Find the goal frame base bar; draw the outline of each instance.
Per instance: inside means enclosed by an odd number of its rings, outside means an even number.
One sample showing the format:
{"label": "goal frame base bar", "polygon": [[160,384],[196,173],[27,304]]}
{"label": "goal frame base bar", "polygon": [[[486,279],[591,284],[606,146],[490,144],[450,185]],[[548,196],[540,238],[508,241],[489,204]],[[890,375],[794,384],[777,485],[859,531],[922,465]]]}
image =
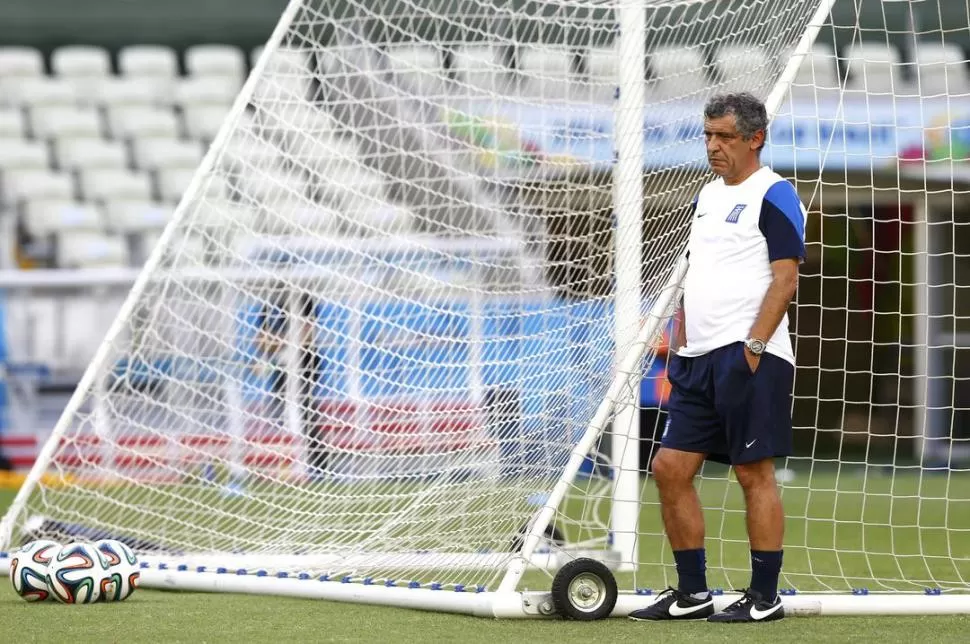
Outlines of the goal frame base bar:
{"label": "goal frame base bar", "polygon": [[[321,581],[317,578],[303,579],[292,577],[282,578],[226,571],[222,573],[147,567],[141,570],[139,587],[160,590],[195,592],[215,592],[268,595],[398,607],[492,618],[538,618],[555,616],[550,592],[535,591],[509,592],[479,591],[474,588],[461,591],[446,588],[438,589],[344,583],[340,580]],[[970,615],[970,593],[954,593],[936,595],[908,593],[874,593],[866,595],[834,594],[800,594],[783,596],[782,601],[788,616]],[[625,617],[655,600],[656,595],[620,593],[611,617]],[[715,609],[719,611],[741,596],[735,593],[714,596]],[[7,575],[10,558],[0,552],[0,574]]]}
{"label": "goal frame base bar", "polygon": [[[381,605],[495,618],[538,618],[555,616],[551,592],[533,591],[514,592],[434,590],[423,588],[391,587],[334,581],[303,580],[290,578],[261,578],[250,575],[203,573],[179,571],[143,570],[140,587],[201,592],[230,592],[320,599],[356,603]],[[781,597],[788,616],[970,615],[970,594],[951,594],[931,595],[910,593],[857,595],[841,594],[807,594]],[[624,617],[654,601],[655,596],[621,592],[610,617]],[[715,610],[721,610],[741,597],[736,592],[715,596]]]}

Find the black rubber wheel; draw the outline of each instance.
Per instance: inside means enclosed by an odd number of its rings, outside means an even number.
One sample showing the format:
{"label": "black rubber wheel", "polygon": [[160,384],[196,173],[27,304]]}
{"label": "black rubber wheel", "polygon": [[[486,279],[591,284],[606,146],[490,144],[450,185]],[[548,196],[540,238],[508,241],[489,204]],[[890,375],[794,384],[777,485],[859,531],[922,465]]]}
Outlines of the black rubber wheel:
{"label": "black rubber wheel", "polygon": [[556,612],[564,618],[585,621],[598,620],[609,616],[616,604],[618,593],[616,581],[610,569],[599,561],[587,558],[580,558],[569,562],[558,571],[552,583],[552,601]]}
{"label": "black rubber wheel", "polygon": [[[548,544],[553,546],[560,547],[564,546],[566,542],[564,535],[555,526],[550,524],[546,528],[543,533],[545,539]],[[512,542],[511,547],[511,552],[519,552],[522,548],[529,529],[529,525],[525,525],[520,530]]]}

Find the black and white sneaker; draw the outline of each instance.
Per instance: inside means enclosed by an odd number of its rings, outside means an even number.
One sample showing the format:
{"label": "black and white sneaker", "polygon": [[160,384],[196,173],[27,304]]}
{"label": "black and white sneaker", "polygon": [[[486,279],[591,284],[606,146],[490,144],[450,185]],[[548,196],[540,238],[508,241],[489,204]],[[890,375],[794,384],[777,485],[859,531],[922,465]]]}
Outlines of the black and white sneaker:
{"label": "black and white sneaker", "polygon": [[773,602],[769,602],[763,599],[760,593],[751,589],[746,589],[741,599],[729,605],[719,612],[710,616],[707,621],[733,623],[771,621],[782,619],[785,615],[784,608],[781,601],[781,597],[777,595]]}
{"label": "black and white sneaker", "polygon": [[645,608],[634,611],[629,614],[629,618],[635,621],[678,620],[687,620],[708,618],[714,614],[713,596],[709,593],[705,599],[699,599],[675,589],[669,588],[659,594],[655,602]]}

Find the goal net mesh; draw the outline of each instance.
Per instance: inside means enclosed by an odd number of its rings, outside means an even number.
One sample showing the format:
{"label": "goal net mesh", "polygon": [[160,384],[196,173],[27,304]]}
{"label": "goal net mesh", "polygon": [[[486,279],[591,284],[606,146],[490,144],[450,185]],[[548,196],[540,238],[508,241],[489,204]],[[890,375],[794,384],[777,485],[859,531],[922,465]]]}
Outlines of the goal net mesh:
{"label": "goal net mesh", "polygon": [[[61,424],[41,479],[13,521],[12,544],[38,535],[115,536],[141,551],[193,561],[243,562],[248,571],[298,571],[347,581],[494,588],[614,380],[614,359],[634,349],[614,343],[615,268],[629,258],[614,256],[614,211],[627,197],[613,181],[618,58],[618,2],[522,0],[305,1],[292,4],[232,110],[132,298]],[[879,175],[839,167],[851,154],[848,130],[892,128],[899,116],[967,96],[955,80],[922,97],[910,66],[880,58],[899,33],[860,24],[856,1],[828,19],[778,112],[763,161],[788,168],[809,209],[807,250],[793,323],[799,367],[793,401],[797,451],[784,465],[783,496],[788,517],[783,585],[808,590],[962,588],[970,572],[970,497],[955,468],[931,474],[918,459],[919,351],[931,341],[915,332],[920,273],[912,203],[926,203],[931,164],[878,158]],[[682,252],[689,230],[691,200],[707,180],[701,107],[715,93],[744,90],[765,99],[774,88],[819,4],[808,0],[645,1],[647,54],[641,307],[644,324]],[[536,553],[609,552],[613,465],[607,431],[587,458]],[[708,465],[697,481],[707,516],[709,579],[714,587],[745,587],[749,568],[741,491],[726,469]],[[621,588],[661,588],[675,579],[652,480],[643,473],[635,572],[621,574]],[[666,349],[659,335],[620,403],[640,402],[645,461],[664,421]],[[840,67],[825,43],[856,44],[877,45]],[[951,27],[904,33],[912,52],[922,37],[944,43]],[[945,174],[958,154],[955,139],[931,167]],[[967,63],[962,56],[937,66],[963,82]],[[818,128],[806,134],[791,125],[804,116]],[[939,440],[951,444],[948,423]]]}

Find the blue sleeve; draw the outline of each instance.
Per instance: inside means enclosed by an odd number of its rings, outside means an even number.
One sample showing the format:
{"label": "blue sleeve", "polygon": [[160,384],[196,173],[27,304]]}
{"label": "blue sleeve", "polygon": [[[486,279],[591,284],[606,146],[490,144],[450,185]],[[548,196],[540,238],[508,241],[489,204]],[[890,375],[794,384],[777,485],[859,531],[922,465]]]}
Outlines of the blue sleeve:
{"label": "blue sleeve", "polygon": [[804,218],[800,201],[794,187],[787,181],[779,181],[770,187],[766,193],[762,205],[759,223],[759,227],[767,242],[769,257],[769,261],[795,258],[803,261],[805,257],[804,230]]}

